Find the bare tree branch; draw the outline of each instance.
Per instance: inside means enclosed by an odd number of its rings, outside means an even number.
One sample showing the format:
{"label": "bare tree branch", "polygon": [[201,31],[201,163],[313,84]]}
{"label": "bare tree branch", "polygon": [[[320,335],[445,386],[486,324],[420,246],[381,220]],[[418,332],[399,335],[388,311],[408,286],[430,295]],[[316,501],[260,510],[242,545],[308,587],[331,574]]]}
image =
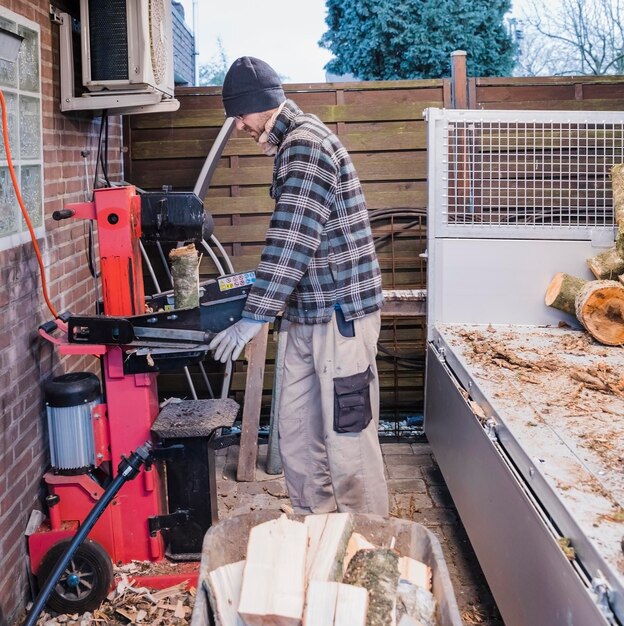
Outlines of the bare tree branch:
{"label": "bare tree branch", "polygon": [[[522,20],[525,25],[524,36],[519,43],[520,50],[515,75],[533,75],[521,73],[536,71],[538,64],[542,66],[539,71],[549,69],[553,75],[568,75],[573,73],[597,75],[624,73],[624,0],[550,0],[532,0]],[[541,53],[542,63],[534,63]],[[550,56],[547,63],[542,59],[545,55]],[[531,51],[532,45],[537,50]]]}

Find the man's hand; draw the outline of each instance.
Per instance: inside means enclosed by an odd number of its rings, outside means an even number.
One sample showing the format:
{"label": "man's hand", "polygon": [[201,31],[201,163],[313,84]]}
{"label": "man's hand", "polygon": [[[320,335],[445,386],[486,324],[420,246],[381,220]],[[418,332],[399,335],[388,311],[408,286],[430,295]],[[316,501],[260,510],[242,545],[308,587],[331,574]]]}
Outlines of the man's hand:
{"label": "man's hand", "polygon": [[265,322],[243,318],[228,328],[222,331],[213,338],[209,345],[209,349],[214,351],[214,359],[226,363],[229,359],[236,360],[247,343],[258,334]]}

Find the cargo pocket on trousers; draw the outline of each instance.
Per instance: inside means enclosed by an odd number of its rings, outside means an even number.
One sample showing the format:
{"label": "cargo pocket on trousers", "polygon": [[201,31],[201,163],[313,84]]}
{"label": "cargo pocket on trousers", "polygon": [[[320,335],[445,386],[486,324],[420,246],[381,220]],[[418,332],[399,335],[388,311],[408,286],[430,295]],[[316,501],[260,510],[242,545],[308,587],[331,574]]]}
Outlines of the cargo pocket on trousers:
{"label": "cargo pocket on trousers", "polygon": [[372,419],[372,411],[369,384],[374,377],[369,365],[366,371],[345,377],[334,378],[334,431],[340,433],[358,433],[365,429]]}

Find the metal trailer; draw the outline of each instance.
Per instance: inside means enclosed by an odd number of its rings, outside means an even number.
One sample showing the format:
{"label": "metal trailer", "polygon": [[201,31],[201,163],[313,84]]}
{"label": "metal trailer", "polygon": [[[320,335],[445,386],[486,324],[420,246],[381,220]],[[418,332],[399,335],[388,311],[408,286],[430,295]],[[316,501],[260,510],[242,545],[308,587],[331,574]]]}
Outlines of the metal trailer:
{"label": "metal trailer", "polygon": [[591,279],[585,260],[614,244],[614,226],[608,169],[624,159],[624,113],[603,112],[427,110],[429,163],[428,274],[428,331],[424,428],[506,626],[587,626],[624,623],[624,398],[615,386],[598,391],[583,384],[582,371],[618,376],[621,391],[624,357],[622,347],[605,347],[588,340],[574,318],[544,306],[544,293],[557,271]]}

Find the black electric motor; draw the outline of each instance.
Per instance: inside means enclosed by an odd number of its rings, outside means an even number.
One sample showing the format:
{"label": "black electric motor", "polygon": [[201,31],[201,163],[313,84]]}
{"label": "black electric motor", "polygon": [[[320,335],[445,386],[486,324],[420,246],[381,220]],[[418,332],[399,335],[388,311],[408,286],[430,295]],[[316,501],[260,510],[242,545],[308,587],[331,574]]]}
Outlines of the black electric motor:
{"label": "black electric motor", "polygon": [[99,379],[94,374],[87,372],[74,372],[53,378],[44,384],[44,392],[48,422],[51,462],[53,469],[59,473],[68,474],[86,473],[96,465],[92,411],[100,401],[101,392]]}

